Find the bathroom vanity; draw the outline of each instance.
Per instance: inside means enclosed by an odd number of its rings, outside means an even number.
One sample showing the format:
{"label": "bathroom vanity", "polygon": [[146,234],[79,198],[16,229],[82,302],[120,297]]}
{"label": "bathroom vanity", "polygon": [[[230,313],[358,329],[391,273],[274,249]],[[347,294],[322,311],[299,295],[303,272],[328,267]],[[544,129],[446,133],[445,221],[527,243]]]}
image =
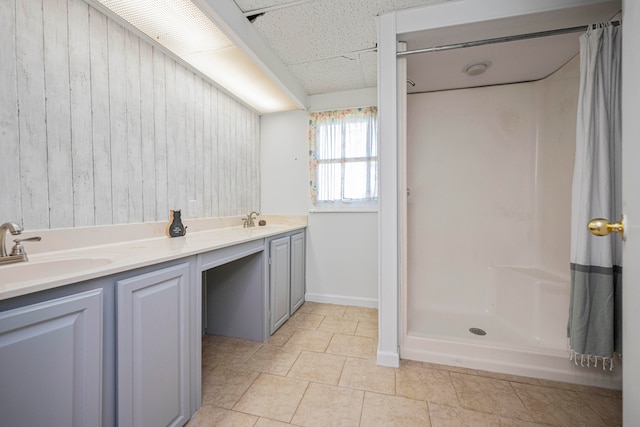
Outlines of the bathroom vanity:
{"label": "bathroom vanity", "polygon": [[[3,382],[0,392],[0,414],[11,425],[70,425],[137,426],[184,425],[201,404],[201,332],[207,332],[262,341],[273,332],[282,318],[291,315],[304,299],[304,246],[306,218],[269,218],[267,227],[244,228],[240,226],[209,228],[204,224],[194,225],[186,236],[173,239],[153,237],[36,254],[20,266],[0,268],[0,366]],[[108,235],[129,226],[116,226]],[[50,238],[55,239],[57,231],[52,230]],[[27,279],[20,282],[20,272]]]}

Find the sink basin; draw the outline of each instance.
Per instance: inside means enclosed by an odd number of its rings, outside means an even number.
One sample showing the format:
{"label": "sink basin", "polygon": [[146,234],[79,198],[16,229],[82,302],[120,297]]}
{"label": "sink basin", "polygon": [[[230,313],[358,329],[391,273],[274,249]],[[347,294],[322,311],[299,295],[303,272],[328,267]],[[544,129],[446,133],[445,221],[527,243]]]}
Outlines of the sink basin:
{"label": "sink basin", "polygon": [[65,259],[42,260],[28,261],[0,266],[0,283],[23,282],[76,273],[101,267],[112,263],[114,261],[109,258],[63,258]]}

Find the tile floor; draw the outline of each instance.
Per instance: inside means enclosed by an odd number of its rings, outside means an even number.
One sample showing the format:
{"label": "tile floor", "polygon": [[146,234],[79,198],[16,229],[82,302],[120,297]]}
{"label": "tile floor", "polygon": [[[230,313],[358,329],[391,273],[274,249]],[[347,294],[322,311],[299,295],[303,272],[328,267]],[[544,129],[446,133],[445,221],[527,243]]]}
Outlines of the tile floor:
{"label": "tile floor", "polygon": [[307,302],[265,343],[215,336],[204,336],[202,368],[203,405],[187,426],[244,426],[267,427],[287,426],[416,426],[622,426],[622,392],[446,366],[403,360],[399,369],[375,365],[377,326],[377,310],[364,308]]}

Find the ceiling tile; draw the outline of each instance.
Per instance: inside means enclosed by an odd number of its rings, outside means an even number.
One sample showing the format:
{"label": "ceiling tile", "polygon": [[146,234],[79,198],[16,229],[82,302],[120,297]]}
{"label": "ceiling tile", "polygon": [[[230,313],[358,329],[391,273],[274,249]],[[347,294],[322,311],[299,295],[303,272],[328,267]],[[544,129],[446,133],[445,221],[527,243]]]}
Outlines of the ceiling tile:
{"label": "ceiling tile", "polygon": [[348,52],[374,47],[376,42],[375,20],[366,16],[366,9],[361,1],[327,0],[311,2],[269,12],[254,21],[254,26],[258,31],[274,49],[285,64],[296,63],[326,58]]}
{"label": "ceiling tile", "polygon": [[289,67],[294,74],[298,77],[307,91],[310,95],[317,94],[335,92],[363,88],[367,87],[361,68],[360,61],[341,57],[326,60],[318,61],[312,63],[296,64]]}
{"label": "ceiling tile", "polygon": [[297,1],[295,0],[234,0],[236,4],[240,9],[243,13],[246,12],[270,7],[283,5]]}
{"label": "ceiling tile", "polygon": [[269,11],[255,20],[252,25],[305,87],[309,94],[322,93],[376,86],[377,64],[375,51],[358,52],[369,49],[374,49],[377,43],[376,18],[379,14],[414,6],[444,2],[446,0],[313,0],[309,1],[291,0],[235,0],[237,5],[244,12],[275,6],[290,5]]}

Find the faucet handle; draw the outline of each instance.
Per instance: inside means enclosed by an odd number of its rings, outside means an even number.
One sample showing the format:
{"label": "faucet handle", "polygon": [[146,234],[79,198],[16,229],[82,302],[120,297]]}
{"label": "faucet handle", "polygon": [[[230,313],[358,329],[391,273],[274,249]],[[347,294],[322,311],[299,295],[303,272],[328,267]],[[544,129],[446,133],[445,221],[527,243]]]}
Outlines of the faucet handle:
{"label": "faucet handle", "polygon": [[22,256],[27,260],[27,256],[26,252],[21,244],[21,242],[30,241],[40,241],[42,237],[38,236],[26,238],[18,239],[14,239],[15,244],[12,248],[10,255],[11,256]]}
{"label": "faucet handle", "polygon": [[41,241],[41,237],[39,236],[35,236],[33,237],[16,239],[12,240],[16,243],[19,243],[25,241]]}

